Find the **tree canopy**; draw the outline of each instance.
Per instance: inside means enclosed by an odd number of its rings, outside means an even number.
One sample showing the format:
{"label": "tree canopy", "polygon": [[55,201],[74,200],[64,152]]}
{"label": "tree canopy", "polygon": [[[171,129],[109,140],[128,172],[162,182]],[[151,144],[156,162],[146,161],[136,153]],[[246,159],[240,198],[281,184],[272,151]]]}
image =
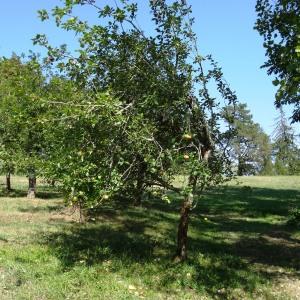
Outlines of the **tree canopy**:
{"label": "tree canopy", "polygon": [[300,4],[299,0],[257,0],[256,9],[258,17],[255,27],[264,39],[264,45],[268,59],[263,67],[267,68],[269,75],[274,75],[275,77],[273,84],[278,87],[275,103],[277,107],[291,103],[294,107],[292,118],[293,122],[300,122],[300,16]]}

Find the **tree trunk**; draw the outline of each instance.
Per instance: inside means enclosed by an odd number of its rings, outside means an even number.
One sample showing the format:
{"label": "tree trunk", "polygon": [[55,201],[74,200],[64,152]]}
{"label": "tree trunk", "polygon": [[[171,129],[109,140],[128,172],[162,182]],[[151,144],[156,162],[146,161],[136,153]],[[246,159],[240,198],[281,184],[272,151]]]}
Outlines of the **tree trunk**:
{"label": "tree trunk", "polygon": [[191,192],[184,198],[180,212],[180,219],[178,227],[177,240],[177,249],[175,257],[175,261],[182,261],[186,260],[187,256],[187,237],[189,221],[189,214],[193,204],[193,198],[195,191],[197,181],[197,177],[193,176],[190,176],[189,181],[189,187],[191,188]]}
{"label": "tree trunk", "polygon": [[6,189],[9,193],[11,190],[11,175],[9,171],[6,175]]}
{"label": "tree trunk", "polygon": [[139,178],[137,182],[136,191],[135,190],[134,205],[137,206],[141,206],[142,202],[143,189],[144,183],[143,185],[143,180]]}
{"label": "tree trunk", "polygon": [[139,175],[137,181],[135,192],[135,200],[134,205],[137,206],[141,206],[143,193],[144,191],[145,185],[144,181],[145,177],[145,174],[147,166],[144,162],[141,162],[141,165],[139,171]]}
{"label": "tree trunk", "polygon": [[36,179],[35,174],[30,174],[29,177],[29,186],[28,191],[27,198],[34,199],[36,196]]}
{"label": "tree trunk", "polygon": [[246,172],[246,167],[245,169],[246,163],[245,159],[241,156],[239,156],[238,159],[238,166],[237,175],[240,176],[244,176]]}

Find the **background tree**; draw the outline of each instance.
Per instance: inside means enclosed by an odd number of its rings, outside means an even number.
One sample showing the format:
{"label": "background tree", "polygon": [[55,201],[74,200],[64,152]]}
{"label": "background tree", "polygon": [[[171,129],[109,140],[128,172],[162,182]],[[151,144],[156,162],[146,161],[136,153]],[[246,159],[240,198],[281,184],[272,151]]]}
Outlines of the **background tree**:
{"label": "background tree", "polygon": [[14,117],[11,113],[12,109],[10,100],[12,91],[15,87],[12,85],[11,80],[12,75],[16,71],[14,68],[19,62],[18,56],[14,56],[9,60],[2,58],[0,61],[0,113],[1,117],[0,130],[0,159],[1,173],[6,174],[6,187],[7,191],[11,191],[11,175],[14,171],[19,157],[19,148],[18,139],[19,127],[14,121]]}
{"label": "background tree", "polygon": [[259,137],[260,151],[262,156],[262,160],[260,165],[259,172],[260,175],[275,175],[274,170],[274,165],[272,159],[272,143],[270,137],[266,133],[262,133]]}
{"label": "background tree", "polygon": [[275,163],[275,171],[277,175],[295,175],[300,173],[300,160],[299,149],[296,142],[296,138],[294,132],[292,128],[288,123],[287,119],[282,109],[280,109],[280,115],[277,119],[275,129],[273,133],[274,139],[273,152]]}
{"label": "background tree", "polygon": [[269,138],[267,134],[265,134],[259,124],[254,122],[251,114],[246,104],[241,103],[234,106],[229,106],[225,108],[225,114],[230,113],[232,116],[234,113],[234,119],[229,121],[233,123],[233,125],[235,132],[235,137],[231,140],[230,144],[232,148],[232,154],[233,158],[236,162],[237,168],[237,173],[239,176],[255,174],[268,174],[272,173],[271,150],[271,146]]}
{"label": "background tree", "polygon": [[275,75],[276,79],[272,82],[279,87],[276,95],[276,107],[287,104],[294,104],[294,110],[292,118],[294,122],[300,122],[300,31],[300,4],[299,0],[258,0],[256,6],[258,17],[255,27],[264,39],[264,45],[268,59],[263,66],[267,68],[269,75]]}
{"label": "background tree", "polygon": [[42,124],[40,118],[40,114],[43,109],[41,103],[44,86],[44,78],[37,60],[33,57],[25,62],[20,57],[14,56],[9,59],[3,58],[0,62],[0,94],[1,104],[0,111],[2,123],[1,126],[0,139],[2,148],[2,158],[4,165],[10,169],[16,165],[17,169],[26,174],[29,179],[29,184],[28,197],[35,197],[36,174],[38,162],[43,152]]}

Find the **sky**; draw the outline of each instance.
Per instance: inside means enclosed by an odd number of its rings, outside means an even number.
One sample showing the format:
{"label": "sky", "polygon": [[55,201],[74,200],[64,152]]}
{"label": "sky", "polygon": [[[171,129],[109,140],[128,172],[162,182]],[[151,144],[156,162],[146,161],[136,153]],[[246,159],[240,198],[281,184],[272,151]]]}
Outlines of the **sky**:
{"label": "sky", "polygon": [[[253,29],[256,20],[255,5],[256,0],[187,0],[192,6],[195,19],[194,30],[198,37],[198,44],[201,54],[212,54],[214,58],[222,68],[226,80],[237,94],[239,101],[247,104],[253,115],[254,121],[259,123],[268,134],[273,133],[275,118],[279,115],[274,106],[274,98],[276,90],[272,83],[273,79],[266,74],[266,69],[259,68],[266,60],[262,37]],[[60,4],[59,0],[12,0],[2,1],[0,12],[0,56],[10,56],[14,51],[16,54],[27,53],[30,49],[43,54],[43,49],[33,45],[31,39],[38,33],[45,33],[52,45],[68,44],[70,49],[76,48],[76,38],[73,34],[57,29],[53,22],[41,22],[37,17],[37,10],[43,8],[48,9]],[[141,8],[142,15],[138,19],[140,25],[146,32],[149,25],[149,12],[147,6],[147,0],[136,0]],[[84,12],[86,19],[95,20],[95,11],[88,10]],[[96,0],[100,4],[107,2],[114,4],[114,0]],[[286,109],[288,114],[291,109]]]}

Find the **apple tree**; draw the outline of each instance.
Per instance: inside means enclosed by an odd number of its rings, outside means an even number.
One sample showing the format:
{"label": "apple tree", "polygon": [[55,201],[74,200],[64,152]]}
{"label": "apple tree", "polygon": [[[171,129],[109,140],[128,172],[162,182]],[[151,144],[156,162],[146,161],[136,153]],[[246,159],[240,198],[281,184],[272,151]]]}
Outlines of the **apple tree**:
{"label": "apple tree", "polygon": [[[48,118],[45,123],[53,128],[51,132],[54,151],[51,154],[49,171],[62,174],[66,198],[87,209],[91,209],[109,199],[119,198],[125,194],[139,205],[144,191],[156,187],[178,191],[182,196],[182,204],[179,224],[176,257],[179,261],[187,258],[187,237],[189,218],[196,197],[204,188],[224,182],[233,176],[227,142],[232,132],[232,122],[228,122],[228,128],[224,126],[221,102],[222,97],[227,104],[235,105],[236,97],[224,80],[221,70],[211,56],[201,56],[198,51],[196,37],[192,30],[191,7],[184,1],[150,1],[149,4],[154,32],[148,33],[141,29],[137,22],[138,6],[135,2],[123,0],[113,5],[101,5],[92,0],[64,0],[62,7],[56,7],[49,13],[43,9],[39,12],[41,20],[47,20],[52,16],[60,28],[75,32],[78,38],[79,48],[76,52],[68,52],[66,44],[55,48],[49,44],[46,36],[39,33],[33,41],[48,48],[48,56],[44,61],[61,71],[61,77],[53,78],[51,91],[53,95],[48,97]],[[89,23],[76,15],[77,7],[87,5],[93,7],[99,22]],[[174,177],[182,173],[188,177],[186,185],[180,189],[173,185]],[[208,86],[218,92],[218,96],[211,96]],[[166,194],[163,199],[168,200]]]}

